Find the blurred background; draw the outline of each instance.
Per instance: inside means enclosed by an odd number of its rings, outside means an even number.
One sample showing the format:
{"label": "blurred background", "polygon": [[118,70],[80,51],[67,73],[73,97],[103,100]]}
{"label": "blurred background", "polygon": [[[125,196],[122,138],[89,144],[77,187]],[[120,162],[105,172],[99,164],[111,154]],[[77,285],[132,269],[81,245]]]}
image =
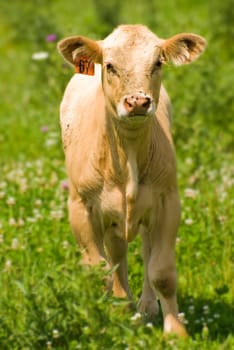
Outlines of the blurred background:
{"label": "blurred background", "polygon": [[[234,68],[234,11],[233,0],[220,1],[216,0],[209,1],[171,0],[164,1],[152,0],[130,0],[126,1],[116,0],[88,0],[84,2],[80,0],[41,0],[29,1],[14,0],[1,2],[0,23],[0,48],[1,60],[0,71],[1,75],[0,90],[1,101],[0,106],[0,154],[2,159],[39,157],[50,150],[51,154],[61,151],[59,136],[58,110],[64,87],[73,73],[72,68],[67,66],[57,52],[55,43],[63,37],[78,34],[86,35],[98,39],[104,38],[117,25],[123,23],[140,23],[148,25],[159,37],[166,38],[180,32],[193,32],[204,36],[209,43],[204,55],[194,65],[177,68],[170,66],[164,68],[164,83],[172,100],[174,113],[174,136],[180,153],[188,143],[192,142],[192,138],[199,137],[199,146],[208,141],[213,142],[214,154],[217,147],[228,153],[233,146],[234,124],[233,120],[234,110],[233,86]],[[51,132],[49,140],[44,140],[46,131]]]}

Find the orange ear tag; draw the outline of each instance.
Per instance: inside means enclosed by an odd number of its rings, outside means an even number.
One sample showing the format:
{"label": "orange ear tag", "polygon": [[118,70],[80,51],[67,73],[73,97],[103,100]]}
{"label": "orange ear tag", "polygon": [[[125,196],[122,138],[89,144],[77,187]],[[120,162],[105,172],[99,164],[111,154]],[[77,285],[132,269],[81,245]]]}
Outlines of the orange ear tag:
{"label": "orange ear tag", "polygon": [[89,75],[93,76],[95,73],[95,66],[94,62],[91,61],[87,58],[89,57],[81,56],[80,57],[76,57],[74,64],[75,66],[75,72],[81,74]]}

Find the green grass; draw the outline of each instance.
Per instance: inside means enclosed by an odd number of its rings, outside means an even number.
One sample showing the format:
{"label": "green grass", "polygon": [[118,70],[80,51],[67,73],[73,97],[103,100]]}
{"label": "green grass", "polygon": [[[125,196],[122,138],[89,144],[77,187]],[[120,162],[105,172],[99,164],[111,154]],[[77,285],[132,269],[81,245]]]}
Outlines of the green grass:
{"label": "green grass", "polygon": [[[0,93],[0,260],[0,350],[74,349],[133,350],[143,349],[222,350],[234,349],[234,264],[234,169],[233,142],[234,124],[233,77],[234,73],[233,52],[233,26],[234,14],[231,0],[221,3],[217,0],[211,2],[197,1],[193,5],[187,0],[158,2],[154,0],[125,2],[113,0],[107,4],[104,0],[70,1],[25,1],[15,0],[1,4],[0,25],[1,76]],[[119,23],[138,23],[148,24],[159,36],[166,37],[182,31],[194,32],[205,36],[209,43],[206,53],[193,65],[179,68],[165,67],[164,81],[173,102],[174,117],[173,132],[177,151],[178,177],[183,213],[177,244],[177,263],[179,275],[179,302],[190,336],[189,340],[164,339],[162,332],[162,316],[154,325],[146,324],[129,310],[125,301],[115,299],[108,295],[103,285],[106,275],[100,267],[89,269],[81,265],[79,250],[69,228],[66,205],[67,197],[66,176],[60,135],[58,111],[63,91],[72,73],[71,69],[64,65],[56,50],[56,42],[47,42],[45,37],[53,32],[59,39],[76,33],[101,38]],[[135,300],[140,296],[143,276],[139,237],[129,246],[129,278]],[[49,55],[47,59],[40,61],[32,60],[32,54],[45,50]]]}

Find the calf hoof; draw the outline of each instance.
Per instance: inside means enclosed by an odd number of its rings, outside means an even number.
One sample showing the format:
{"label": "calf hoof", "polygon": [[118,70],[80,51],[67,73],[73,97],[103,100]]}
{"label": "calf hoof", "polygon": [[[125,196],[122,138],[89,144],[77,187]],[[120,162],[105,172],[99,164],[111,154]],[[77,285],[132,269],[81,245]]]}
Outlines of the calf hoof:
{"label": "calf hoof", "polygon": [[137,308],[137,311],[143,315],[146,320],[146,321],[154,322],[159,313],[159,307],[157,301],[154,299],[143,299],[142,297],[139,301]]}
{"label": "calf hoof", "polygon": [[174,316],[172,314],[168,314],[165,318],[164,323],[164,333],[167,334],[174,334],[178,336],[179,337],[187,338],[188,336],[188,334],[185,328],[181,322]]}

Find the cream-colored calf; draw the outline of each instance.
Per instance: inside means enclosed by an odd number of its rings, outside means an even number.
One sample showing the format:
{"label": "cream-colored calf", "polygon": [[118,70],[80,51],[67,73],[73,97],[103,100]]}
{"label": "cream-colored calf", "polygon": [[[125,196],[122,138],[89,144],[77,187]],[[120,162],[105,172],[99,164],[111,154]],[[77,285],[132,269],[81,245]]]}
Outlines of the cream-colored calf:
{"label": "cream-colored calf", "polygon": [[143,291],[138,305],[139,311],[147,314],[152,317],[157,313],[156,295],[159,296],[164,318],[164,331],[185,335],[185,331],[177,318],[178,312],[176,294],[175,241],[180,219],[180,204],[177,187],[175,154],[170,131],[170,103],[165,90],[161,84],[162,65],[167,61],[179,65],[192,62],[201,54],[205,47],[205,41],[202,37],[192,34],[178,34],[167,40],[160,39],[145,27],[140,25],[122,25],[102,41],[96,41],[80,36],[69,37],[59,42],[58,48],[65,59],[75,66],[78,73],[74,75],[67,87],[61,106],[61,124],[67,171],[70,183],[69,210],[70,224],[83,253],[84,262],[95,264],[104,259],[112,266],[117,266],[113,278],[113,291],[115,296],[131,298],[127,275],[127,252],[128,244],[139,232],[142,236],[142,247],[145,273]]}

